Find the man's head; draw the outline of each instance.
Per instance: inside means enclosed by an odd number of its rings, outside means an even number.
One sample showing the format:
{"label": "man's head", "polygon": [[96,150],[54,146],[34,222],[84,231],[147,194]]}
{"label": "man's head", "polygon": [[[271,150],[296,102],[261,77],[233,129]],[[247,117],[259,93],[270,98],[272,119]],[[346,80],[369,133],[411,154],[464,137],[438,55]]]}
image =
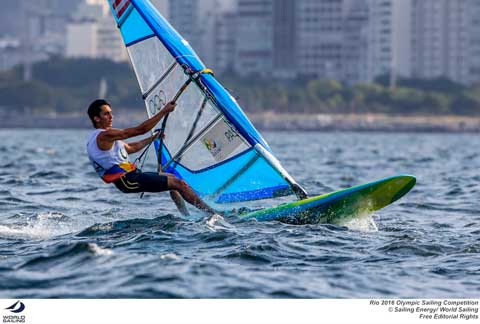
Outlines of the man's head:
{"label": "man's head", "polygon": [[110,104],[106,101],[102,99],[98,99],[91,103],[88,109],[88,114],[92,122],[94,128],[98,128],[107,129],[112,127],[112,122],[113,118],[112,111]]}

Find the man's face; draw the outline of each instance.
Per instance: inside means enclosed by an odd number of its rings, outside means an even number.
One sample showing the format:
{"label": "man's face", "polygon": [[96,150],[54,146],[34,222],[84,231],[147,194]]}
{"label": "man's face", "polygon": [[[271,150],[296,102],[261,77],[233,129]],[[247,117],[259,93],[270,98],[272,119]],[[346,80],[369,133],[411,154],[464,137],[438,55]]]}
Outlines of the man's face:
{"label": "man's face", "polygon": [[105,129],[107,129],[112,128],[112,124],[113,116],[111,107],[107,105],[103,105],[102,107],[101,105],[101,111],[99,115],[100,116],[95,116],[94,118],[97,124],[98,128]]}

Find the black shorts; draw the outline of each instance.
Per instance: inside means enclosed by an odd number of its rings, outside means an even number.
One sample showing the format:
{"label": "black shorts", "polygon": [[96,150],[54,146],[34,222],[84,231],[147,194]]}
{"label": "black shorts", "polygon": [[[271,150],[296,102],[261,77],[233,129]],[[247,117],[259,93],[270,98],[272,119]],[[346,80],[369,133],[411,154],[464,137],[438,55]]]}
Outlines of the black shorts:
{"label": "black shorts", "polygon": [[164,175],[160,175],[156,173],[152,172],[143,172],[137,168],[136,170],[128,173],[118,180],[114,182],[115,186],[121,191],[125,193],[153,192],[160,192],[169,190],[168,185],[168,177]]}

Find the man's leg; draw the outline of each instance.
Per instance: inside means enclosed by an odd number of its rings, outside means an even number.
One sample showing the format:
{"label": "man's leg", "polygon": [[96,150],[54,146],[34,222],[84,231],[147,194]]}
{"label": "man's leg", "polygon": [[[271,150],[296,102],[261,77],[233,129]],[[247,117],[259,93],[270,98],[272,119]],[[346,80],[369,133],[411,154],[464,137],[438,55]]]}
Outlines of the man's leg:
{"label": "man's leg", "polygon": [[170,194],[171,198],[174,202],[178,210],[185,216],[189,216],[189,213],[184,200],[181,196],[178,191],[172,190],[171,189]]}
{"label": "man's leg", "polygon": [[168,185],[169,189],[178,191],[178,192],[187,202],[191,204],[197,208],[209,213],[217,213],[213,209],[206,204],[192,189],[185,181],[179,179],[174,176],[168,176]]}
{"label": "man's leg", "polygon": [[[189,213],[184,200],[181,195],[177,191],[173,190],[170,191],[170,196],[172,200],[175,204],[178,210],[185,216],[189,216]],[[169,177],[175,177],[171,174],[165,173],[160,173],[158,174],[164,176]]]}

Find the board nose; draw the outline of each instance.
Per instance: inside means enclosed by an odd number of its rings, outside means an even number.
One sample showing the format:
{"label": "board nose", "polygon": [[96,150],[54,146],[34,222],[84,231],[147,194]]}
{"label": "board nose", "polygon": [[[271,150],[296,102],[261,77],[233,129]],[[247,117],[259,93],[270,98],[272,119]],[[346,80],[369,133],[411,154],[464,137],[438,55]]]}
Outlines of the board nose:
{"label": "board nose", "polygon": [[397,181],[403,183],[399,184],[401,183],[398,184],[403,187],[398,191],[394,197],[393,196],[392,202],[394,202],[398,200],[408,193],[416,184],[417,181],[415,176],[411,175],[400,175]]}

